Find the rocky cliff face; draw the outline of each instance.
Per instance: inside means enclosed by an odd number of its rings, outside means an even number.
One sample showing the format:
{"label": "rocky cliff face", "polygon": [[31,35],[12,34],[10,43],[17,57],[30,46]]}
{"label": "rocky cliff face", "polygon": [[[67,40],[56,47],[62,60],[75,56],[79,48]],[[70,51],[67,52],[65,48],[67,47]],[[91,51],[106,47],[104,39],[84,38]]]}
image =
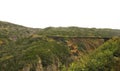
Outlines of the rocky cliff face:
{"label": "rocky cliff face", "polygon": [[97,39],[83,38],[71,38],[66,41],[66,45],[70,48],[71,53],[71,57],[72,61],[74,61],[79,60],[80,56],[86,54],[90,53],[91,52],[101,45],[105,42],[104,39]]}
{"label": "rocky cliff face", "polygon": [[[57,64],[52,64],[46,67],[43,67],[42,62],[42,61],[39,57],[37,64],[36,62],[35,71],[60,71],[58,64],[60,62],[57,62]],[[24,67],[23,68],[23,69],[19,71],[32,71],[30,70],[34,67],[30,64],[28,64]],[[56,62],[56,61],[55,60],[55,62]]]}
{"label": "rocky cliff face", "polygon": [[[35,70],[35,71],[46,71],[44,70],[43,70],[43,66],[42,65],[41,60],[42,59],[38,58],[38,62],[36,63]],[[23,68],[23,69],[19,71],[32,71],[30,69],[34,67],[30,64],[28,64],[24,67]]]}

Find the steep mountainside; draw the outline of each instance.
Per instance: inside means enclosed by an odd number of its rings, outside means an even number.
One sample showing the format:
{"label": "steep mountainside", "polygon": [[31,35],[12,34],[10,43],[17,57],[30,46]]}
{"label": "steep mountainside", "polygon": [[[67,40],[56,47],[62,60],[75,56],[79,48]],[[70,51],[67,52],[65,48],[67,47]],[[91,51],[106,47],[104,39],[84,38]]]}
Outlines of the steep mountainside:
{"label": "steep mountainside", "polygon": [[[103,38],[107,38],[110,39],[113,37],[120,36],[120,30],[114,29],[102,29],[88,28],[68,27],[60,27],[56,28],[54,27],[50,27],[43,29],[38,29],[25,27],[6,22],[1,21],[0,24],[0,71],[63,71],[78,71],[82,70],[91,71],[97,71],[94,69],[99,69],[97,68],[102,65],[104,66],[101,68],[99,68],[100,69],[104,68],[105,70],[102,71],[109,71],[108,67],[106,67],[107,66],[110,64],[103,61],[107,59],[105,58],[100,60],[96,60],[102,56],[110,55],[114,55],[110,58],[112,59],[116,58],[115,59],[116,63],[112,63],[109,67],[113,67],[112,66],[114,67],[109,69],[111,70],[111,69],[115,70],[115,68],[117,68],[116,71],[118,70],[119,71],[119,46],[119,38],[116,38],[109,41],[107,41]],[[101,63],[96,65],[94,64],[93,64],[95,68],[90,67],[89,63],[92,62],[93,59],[100,62]],[[107,54],[104,54],[104,50],[105,52]],[[83,61],[81,65],[81,60]],[[101,54],[103,55],[99,55],[99,53]],[[110,62],[110,60],[107,61]],[[85,64],[87,63],[88,65]],[[110,52],[109,50],[110,48]]]}
{"label": "steep mountainside", "polygon": [[87,55],[82,56],[80,60],[76,62],[72,63],[69,69],[69,71],[120,71],[120,38],[114,38],[105,43],[101,46],[91,53]]}

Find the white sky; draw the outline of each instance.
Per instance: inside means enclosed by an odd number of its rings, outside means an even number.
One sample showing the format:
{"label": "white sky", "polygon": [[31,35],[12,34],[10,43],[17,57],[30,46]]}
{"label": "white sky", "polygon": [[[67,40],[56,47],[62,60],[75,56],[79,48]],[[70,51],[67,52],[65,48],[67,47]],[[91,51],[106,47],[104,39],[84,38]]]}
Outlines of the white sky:
{"label": "white sky", "polygon": [[109,28],[120,29],[120,0],[0,0],[0,20],[5,21],[11,22],[14,23],[19,24],[30,27],[38,28],[44,28],[50,26],[55,26],[53,27],[60,26],[65,26],[63,27],[70,26],[88,27],[106,28]]}

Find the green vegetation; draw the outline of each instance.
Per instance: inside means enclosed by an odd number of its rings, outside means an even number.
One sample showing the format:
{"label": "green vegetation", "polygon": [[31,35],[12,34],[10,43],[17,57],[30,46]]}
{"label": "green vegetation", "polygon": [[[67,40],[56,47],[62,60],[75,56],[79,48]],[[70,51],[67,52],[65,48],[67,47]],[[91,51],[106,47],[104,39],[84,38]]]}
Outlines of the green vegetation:
{"label": "green vegetation", "polygon": [[118,71],[120,70],[119,66],[120,68],[120,51],[119,53],[120,49],[120,38],[114,38],[110,40],[101,46],[96,49],[96,50],[89,54],[82,56],[79,61],[72,63],[69,69],[69,71]]}
{"label": "green vegetation", "polygon": [[[60,27],[56,28],[54,27],[50,27],[43,29],[38,29],[25,27],[6,22],[0,21],[0,71],[39,71],[40,69],[44,71],[70,71],[119,71],[120,69],[120,37],[114,38],[106,42],[104,41],[104,37],[109,38],[117,36],[120,36],[120,30],[114,29],[103,29],[89,28],[69,27]],[[78,38],[81,37],[101,37],[101,39],[97,38]]]}
{"label": "green vegetation", "polygon": [[102,29],[90,28],[86,28],[72,27],[65,27],[67,28],[63,27],[59,27],[57,28],[53,27],[49,27],[47,28],[46,28],[42,30],[40,30],[42,31],[38,33],[41,35],[48,35],[48,36],[52,35],[65,36],[83,36],[81,37],[85,36],[83,37],[88,36],[95,36],[108,37],[116,36],[120,36],[120,30],[117,30],[113,29],[115,30],[109,29]]}
{"label": "green vegetation", "polygon": [[[0,53],[1,55],[2,53],[0,60],[0,71],[4,70],[7,71],[9,68],[9,71],[18,71],[16,70],[21,69],[21,66],[24,66],[28,64],[32,64],[34,68],[34,65],[36,65],[38,61],[38,57],[40,57],[41,58],[43,67],[45,67],[56,62],[53,61],[59,60],[62,64],[65,64],[66,62],[67,56],[68,58],[70,53],[68,47],[60,43],[58,43],[55,41],[49,41],[49,39],[47,40],[44,38],[38,38],[40,39],[36,38],[38,39],[34,38],[27,38],[25,39],[24,37],[24,40],[19,40],[15,43],[9,43],[8,46],[2,47],[0,48],[2,49]],[[6,65],[3,65],[4,64]]]}

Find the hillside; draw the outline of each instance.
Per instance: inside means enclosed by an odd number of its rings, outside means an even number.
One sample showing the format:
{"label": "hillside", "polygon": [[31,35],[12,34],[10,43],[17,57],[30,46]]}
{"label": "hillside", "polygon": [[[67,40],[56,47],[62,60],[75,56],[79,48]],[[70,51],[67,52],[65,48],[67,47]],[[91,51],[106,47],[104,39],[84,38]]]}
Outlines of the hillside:
{"label": "hillside", "polygon": [[72,63],[69,69],[69,71],[120,71],[120,38],[114,38],[105,43],[103,45],[99,47],[91,53],[87,55],[82,56],[80,60],[76,62]]}
{"label": "hillside", "polygon": [[[120,30],[114,29],[103,29],[89,28],[69,27],[59,27],[57,28],[53,27],[49,27],[44,29],[40,29],[30,28],[18,25],[13,24],[8,22],[5,22],[1,21],[0,24],[0,71],[78,71],[82,70],[89,71],[100,71],[97,69],[104,69],[101,71],[107,71],[111,70],[115,71],[119,71],[119,62],[120,62],[119,58],[119,54],[120,48],[119,50],[120,43],[119,38],[120,34]],[[89,63],[94,59],[95,61],[99,61],[100,64],[94,64],[97,62]],[[108,38],[112,40],[107,41],[103,38]],[[107,60],[108,58],[112,59],[112,63],[111,64],[111,60]],[[109,63],[105,63],[105,60],[109,61],[107,62]],[[108,56],[106,57],[104,59],[104,56]],[[100,58],[100,62],[99,60],[96,60]],[[113,38],[113,37],[117,37],[118,38]],[[90,38],[85,38],[88,37]],[[114,69],[117,68],[116,70]],[[105,55],[104,53],[105,51]],[[82,65],[81,63],[82,61]]]}
{"label": "hillside", "polygon": [[0,37],[3,37],[4,39],[4,37],[10,40],[14,40],[14,41],[20,38],[28,37],[29,36],[35,32],[33,29],[25,27],[18,25],[17,25],[7,22],[0,21]]}
{"label": "hillside", "polygon": [[41,35],[47,35],[52,36],[50,35],[54,36],[52,35],[65,36],[83,36],[81,37],[85,36],[83,37],[88,36],[95,36],[108,37],[116,36],[120,36],[120,30],[114,29],[101,29],[91,28],[87,28],[73,27],[56,27],[58,28],[52,27],[48,27],[44,29],[40,32],[38,33]]}

